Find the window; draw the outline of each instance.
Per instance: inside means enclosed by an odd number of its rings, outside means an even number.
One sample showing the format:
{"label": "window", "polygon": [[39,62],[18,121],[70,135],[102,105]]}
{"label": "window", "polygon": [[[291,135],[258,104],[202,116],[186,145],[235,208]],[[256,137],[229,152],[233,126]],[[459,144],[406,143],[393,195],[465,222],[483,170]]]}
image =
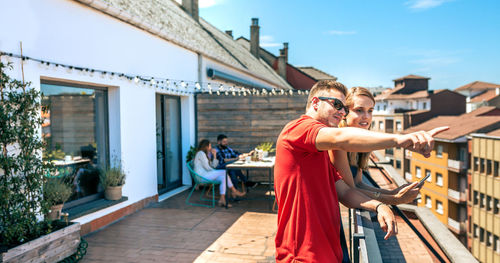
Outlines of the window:
{"label": "window", "polygon": [[484,173],[485,169],[485,159],[481,158],[480,159],[480,173]]}
{"label": "window", "polygon": [[432,182],[432,180],[431,171],[426,169],[425,172],[425,176],[429,176],[426,180],[426,181],[431,182]]}
{"label": "window", "polygon": [[428,196],[425,197],[426,202],[424,203],[426,203],[426,207],[431,208],[432,208],[432,202],[430,197]]}
{"label": "window", "polygon": [[494,234],[493,243],[493,249],[498,253],[500,253],[500,246],[499,237],[495,235]]}
{"label": "window", "polygon": [[440,214],[443,214],[443,205],[441,201],[436,200],[436,212]]}
{"label": "window", "polygon": [[396,169],[401,169],[401,161],[400,160],[396,160]]}
{"label": "window", "polygon": [[474,157],[474,166],[473,170],[476,171],[480,170],[478,168],[479,164],[479,160],[478,157]]}
{"label": "window", "polygon": [[[99,169],[106,168],[109,162],[108,133],[108,113],[107,90],[79,85],[68,85],[42,81],[41,88],[42,96],[42,115],[43,119],[42,130],[42,138],[46,144],[43,154],[43,159],[54,163],[56,170],[55,176],[62,178],[65,182],[72,186],[72,194],[68,202],[65,203],[65,208],[100,198],[99,193],[103,191],[99,185]],[[69,201],[83,199],[73,203]]]}
{"label": "window", "polygon": [[383,121],[379,121],[379,130],[384,131],[384,122]]}
{"label": "window", "polygon": [[480,193],[480,208],[484,208],[486,204],[485,196],[484,193]]}
{"label": "window", "polygon": [[419,193],[417,196],[417,201],[418,203],[422,203],[422,197]]}
{"label": "window", "polygon": [[497,177],[500,176],[499,166],[499,162],[498,161],[494,161],[493,170],[493,176]]}
{"label": "window", "polygon": [[393,148],[387,148],[389,149],[385,149],[385,154],[388,155],[393,155],[394,153],[394,152]]}
{"label": "window", "polygon": [[493,212],[494,214],[498,214],[500,209],[500,205],[499,200],[500,199],[494,198],[493,208]]}
{"label": "window", "polygon": [[402,126],[401,121],[396,121],[396,130],[398,131],[402,131]]}
{"label": "window", "polygon": [[439,144],[436,147],[436,157],[441,158],[442,158],[443,149],[443,145]]}
{"label": "window", "polygon": [[475,223],[473,226],[473,236],[474,238],[478,238],[479,236],[479,228]]}
{"label": "window", "polygon": [[484,231],[485,232],[483,228],[481,227],[480,226],[479,234],[480,242],[484,242],[485,240],[485,235]]}
{"label": "window", "polygon": [[380,111],[380,105],[377,105],[377,111]]}
{"label": "window", "polygon": [[370,128],[374,129],[375,127],[375,121],[372,121],[371,123],[371,127]]}
{"label": "window", "polygon": [[436,184],[439,186],[443,186],[443,177],[441,173],[436,173]]}
{"label": "window", "polygon": [[421,178],[421,171],[420,167],[416,166],[416,172],[415,173],[417,178]]}
{"label": "window", "polygon": [[423,109],[426,109],[427,107],[427,103],[425,102],[423,102]]}
{"label": "window", "polygon": [[473,199],[474,197],[473,204],[476,205],[479,203],[479,199],[478,196],[479,196],[478,192],[474,190]]}
{"label": "window", "polygon": [[486,207],[487,211],[491,211],[493,206],[493,200],[490,196],[486,196]]}
{"label": "window", "polygon": [[492,175],[492,162],[491,160],[487,160],[486,163],[486,174],[488,175]]}
{"label": "window", "polygon": [[492,246],[493,242],[493,235],[488,231],[486,231],[486,246],[488,247]]}
{"label": "window", "polygon": [[386,111],[387,107],[386,103],[385,105],[384,103],[383,110]]}

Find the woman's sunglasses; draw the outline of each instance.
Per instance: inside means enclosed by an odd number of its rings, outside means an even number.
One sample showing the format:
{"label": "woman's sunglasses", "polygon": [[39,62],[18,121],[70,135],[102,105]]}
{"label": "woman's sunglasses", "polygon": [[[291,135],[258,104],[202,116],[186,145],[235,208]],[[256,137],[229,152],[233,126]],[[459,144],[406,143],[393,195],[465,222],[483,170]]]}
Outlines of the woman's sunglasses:
{"label": "woman's sunglasses", "polygon": [[319,100],[323,100],[326,101],[334,107],[335,109],[340,111],[340,110],[344,108],[346,116],[349,112],[349,109],[344,105],[342,101],[336,98],[332,97],[318,97]]}

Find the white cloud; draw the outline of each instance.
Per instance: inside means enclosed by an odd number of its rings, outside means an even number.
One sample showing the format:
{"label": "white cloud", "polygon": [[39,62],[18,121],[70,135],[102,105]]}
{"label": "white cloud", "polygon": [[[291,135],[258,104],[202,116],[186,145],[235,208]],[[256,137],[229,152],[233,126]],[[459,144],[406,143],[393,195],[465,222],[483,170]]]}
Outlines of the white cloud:
{"label": "white cloud", "polygon": [[356,31],[345,31],[335,30],[331,30],[327,32],[327,34],[332,35],[353,35],[357,33]]}
{"label": "white cloud", "polygon": [[423,10],[436,7],[441,5],[447,2],[454,1],[452,0],[411,0],[405,3],[408,5],[410,9],[417,10]]}
{"label": "white cloud", "polygon": [[275,42],[274,37],[269,35],[261,35],[260,38],[260,46],[263,47],[278,47],[282,45],[282,43]]}

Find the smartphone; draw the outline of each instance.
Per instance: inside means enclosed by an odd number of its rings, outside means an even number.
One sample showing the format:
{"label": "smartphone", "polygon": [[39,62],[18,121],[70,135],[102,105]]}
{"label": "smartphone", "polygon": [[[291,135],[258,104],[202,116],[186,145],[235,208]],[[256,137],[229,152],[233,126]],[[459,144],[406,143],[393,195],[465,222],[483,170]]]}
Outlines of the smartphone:
{"label": "smartphone", "polygon": [[421,179],[417,185],[418,186],[422,186],[425,182],[431,175],[431,173],[427,174],[424,178]]}

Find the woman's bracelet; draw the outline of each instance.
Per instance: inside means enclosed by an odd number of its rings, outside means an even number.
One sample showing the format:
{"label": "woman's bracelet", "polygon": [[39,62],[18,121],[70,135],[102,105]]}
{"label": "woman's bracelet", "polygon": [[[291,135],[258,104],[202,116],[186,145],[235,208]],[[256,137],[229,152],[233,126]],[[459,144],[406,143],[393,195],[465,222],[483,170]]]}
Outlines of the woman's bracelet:
{"label": "woman's bracelet", "polygon": [[379,206],[384,205],[386,205],[384,203],[380,203],[376,206],[375,211],[377,214],[378,212],[378,210]]}

